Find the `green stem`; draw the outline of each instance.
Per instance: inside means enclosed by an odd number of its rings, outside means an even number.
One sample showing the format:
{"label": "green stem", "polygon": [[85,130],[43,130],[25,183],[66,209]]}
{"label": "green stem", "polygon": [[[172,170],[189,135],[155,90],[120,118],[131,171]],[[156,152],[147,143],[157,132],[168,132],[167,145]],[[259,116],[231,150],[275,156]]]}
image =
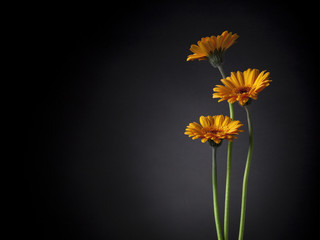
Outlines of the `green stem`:
{"label": "green stem", "polygon": [[217,67],[219,71],[222,76],[223,79],[227,78],[226,77],[223,70],[222,65],[221,65],[217,66]]}
{"label": "green stem", "polygon": [[221,228],[218,203],[218,198],[217,179],[217,164],[216,157],[217,147],[215,146],[216,147],[212,147],[212,179],[213,197],[213,201],[214,215],[216,228],[218,239],[219,240],[223,240],[223,236]]}
{"label": "green stem", "polygon": [[241,210],[240,225],[239,234],[239,238],[237,239],[241,240],[243,239],[244,231],[245,219],[246,207],[247,191],[248,177],[251,163],[253,146],[253,131],[251,117],[250,113],[247,106],[244,106],[245,110],[246,110],[247,116],[249,135],[249,145],[246,164],[245,169],[243,180],[242,197]]}
{"label": "green stem", "polygon": [[227,162],[226,177],[226,183],[225,196],[225,200],[224,219],[224,234],[225,240],[228,240],[229,219],[229,210],[230,192],[230,187],[231,171],[231,167],[232,149],[232,142],[228,142]]}
{"label": "green stem", "polygon": [[[229,209],[230,193],[230,189],[231,169],[232,149],[233,144],[232,142],[228,142],[227,162],[226,176],[226,180],[225,199],[224,220],[224,236],[225,240],[228,240],[229,219]],[[234,119],[234,111],[233,104],[229,103],[230,118],[233,119]],[[220,72],[221,76],[225,79],[226,77],[223,70],[222,66],[221,65],[217,67]]]}

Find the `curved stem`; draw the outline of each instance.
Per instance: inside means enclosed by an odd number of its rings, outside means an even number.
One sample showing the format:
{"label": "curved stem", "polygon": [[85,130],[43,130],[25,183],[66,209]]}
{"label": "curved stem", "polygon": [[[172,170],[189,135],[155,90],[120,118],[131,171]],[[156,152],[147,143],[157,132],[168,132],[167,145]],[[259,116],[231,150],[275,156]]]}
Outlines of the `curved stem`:
{"label": "curved stem", "polygon": [[213,197],[213,201],[214,215],[216,228],[218,239],[219,240],[223,240],[223,236],[221,228],[218,203],[218,198],[217,179],[217,164],[216,157],[217,147],[212,147],[212,179]]}
{"label": "curved stem", "polygon": [[222,65],[220,65],[217,67],[223,79],[227,78],[226,77],[223,70]]}
{"label": "curved stem", "polygon": [[[226,176],[226,180],[225,199],[224,220],[224,236],[225,240],[228,240],[229,219],[229,209],[230,193],[230,189],[231,169],[232,149],[233,144],[232,142],[228,142],[227,162]],[[231,103],[229,103],[230,118],[233,120],[234,118],[234,111],[233,104]],[[217,67],[223,79],[224,78],[225,79],[226,78],[225,74],[221,65]]]}
{"label": "curved stem", "polygon": [[246,110],[247,116],[249,135],[249,145],[246,164],[245,169],[243,180],[242,196],[241,211],[240,221],[239,238],[237,239],[241,240],[243,239],[244,231],[245,219],[246,207],[247,191],[248,177],[251,163],[253,146],[253,131],[251,117],[250,113],[247,106],[244,106],[245,110]]}

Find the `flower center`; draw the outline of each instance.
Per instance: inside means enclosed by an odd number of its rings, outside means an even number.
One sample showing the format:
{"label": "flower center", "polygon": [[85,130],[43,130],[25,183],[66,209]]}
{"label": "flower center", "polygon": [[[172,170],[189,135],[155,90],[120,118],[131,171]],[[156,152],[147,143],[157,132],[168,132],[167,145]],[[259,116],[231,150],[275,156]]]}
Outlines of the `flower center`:
{"label": "flower center", "polygon": [[240,87],[242,88],[238,88],[235,92],[235,93],[240,94],[246,93],[251,89],[248,87]]}
{"label": "flower center", "polygon": [[216,134],[221,132],[221,130],[215,129],[211,129],[207,131],[207,133]]}

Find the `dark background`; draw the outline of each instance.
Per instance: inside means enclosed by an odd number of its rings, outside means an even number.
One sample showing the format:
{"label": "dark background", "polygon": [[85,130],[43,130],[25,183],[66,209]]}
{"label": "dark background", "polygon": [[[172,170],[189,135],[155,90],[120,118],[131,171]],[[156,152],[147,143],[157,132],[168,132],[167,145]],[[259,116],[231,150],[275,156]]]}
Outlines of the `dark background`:
{"label": "dark background", "polygon": [[[200,115],[228,114],[228,104],[211,98],[213,86],[220,81],[219,71],[205,61],[186,62],[190,46],[202,37],[221,34],[225,30],[232,31],[240,36],[236,44],[227,50],[224,67],[227,76],[232,71],[243,71],[250,67],[270,71],[272,82],[251,106],[255,136],[253,160],[249,179],[245,239],[316,239],[319,160],[316,156],[317,144],[318,103],[315,53],[318,36],[315,24],[315,6],[298,3],[283,4],[210,1],[178,2],[110,2],[105,5],[41,5],[41,11],[32,10],[26,13],[25,39],[29,68],[29,80],[24,82],[25,96],[23,101],[28,132],[28,150],[25,160],[26,212],[22,221],[24,234],[39,239],[175,239],[216,239],[213,219],[211,177],[211,151],[208,145],[190,139],[183,133],[189,122],[197,121]],[[239,223],[242,179],[246,156],[248,135],[246,130],[234,144],[230,212],[230,239],[237,239]],[[218,151],[220,213],[223,217],[226,143]],[[246,123],[245,111],[235,104],[235,118]]]}

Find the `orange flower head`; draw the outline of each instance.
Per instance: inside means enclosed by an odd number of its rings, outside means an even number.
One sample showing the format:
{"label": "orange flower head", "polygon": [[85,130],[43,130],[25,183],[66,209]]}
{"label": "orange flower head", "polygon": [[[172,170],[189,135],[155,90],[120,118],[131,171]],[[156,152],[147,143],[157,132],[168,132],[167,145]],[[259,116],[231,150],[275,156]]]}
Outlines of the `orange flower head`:
{"label": "orange flower head", "polygon": [[189,55],[187,59],[187,61],[198,59],[199,60],[209,60],[210,63],[215,67],[219,66],[223,63],[224,55],[225,50],[232,46],[235,42],[236,40],[239,36],[236,34],[232,34],[232,32],[224,31],[221,35],[201,38],[201,40],[197,42],[197,45],[193,44],[191,45],[190,49],[194,54]]}
{"label": "orange flower head", "polygon": [[269,78],[270,73],[265,71],[259,72],[259,69],[250,69],[243,72],[238,71],[236,72],[231,72],[231,76],[225,79],[221,79],[221,82],[225,85],[218,85],[213,89],[214,93],[213,94],[213,98],[220,98],[219,102],[226,100],[230,103],[233,103],[237,101],[243,106],[249,103],[248,101],[252,99],[256,100],[259,92],[261,92],[264,88],[268,86],[271,81]]}
{"label": "orange flower head", "polygon": [[200,120],[200,124],[195,122],[191,123],[187,126],[185,134],[193,139],[201,139],[201,142],[204,143],[207,141],[217,144],[220,144],[222,139],[227,139],[228,141],[232,141],[237,138],[238,133],[244,131],[238,129],[244,125],[239,122],[241,121],[233,121],[230,117],[221,115],[215,116],[201,116],[199,120]]}

